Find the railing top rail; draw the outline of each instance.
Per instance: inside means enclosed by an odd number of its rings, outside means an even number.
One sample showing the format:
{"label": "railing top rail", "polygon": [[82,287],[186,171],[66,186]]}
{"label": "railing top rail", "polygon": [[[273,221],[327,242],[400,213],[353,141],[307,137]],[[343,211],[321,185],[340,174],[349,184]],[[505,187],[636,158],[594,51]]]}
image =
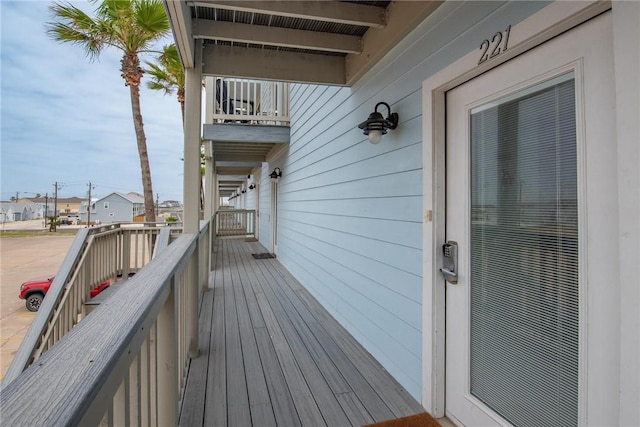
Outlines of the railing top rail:
{"label": "railing top rail", "polygon": [[112,378],[113,370],[124,369],[120,361],[128,355],[129,350],[140,346],[159,313],[171,290],[171,277],[183,267],[196,247],[196,235],[188,234],[181,236],[130,280],[130,284],[108,298],[96,309],[30,367],[4,388],[0,396],[0,410],[6,423],[26,425],[97,425],[103,414],[91,414],[90,407],[95,400],[114,393],[120,382]]}

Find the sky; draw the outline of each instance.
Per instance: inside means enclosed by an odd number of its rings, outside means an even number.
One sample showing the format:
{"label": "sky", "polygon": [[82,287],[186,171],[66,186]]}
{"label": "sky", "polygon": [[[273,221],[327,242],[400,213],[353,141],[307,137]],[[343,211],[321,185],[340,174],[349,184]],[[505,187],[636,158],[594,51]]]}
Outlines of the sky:
{"label": "sky", "polygon": [[[0,0],[0,200],[7,201],[12,197],[34,197],[36,193],[52,195],[57,181],[59,197],[87,197],[89,181],[92,185],[92,198],[99,198],[114,192],[142,192],[140,165],[132,118],[129,88],[124,85],[120,70],[121,51],[111,48],[103,50],[98,60],[91,62],[78,45],[55,42],[45,34],[45,23],[52,20],[48,10],[51,1],[30,0],[14,1]],[[180,107],[175,94],[166,95],[161,91],[151,91],[145,87],[149,77],[145,75],[141,89],[141,106],[149,154],[154,196],[161,200],[182,200],[183,184],[183,137]],[[95,9],[90,2],[73,2],[88,13]],[[174,40],[169,36],[158,45],[158,49]],[[153,61],[153,55],[142,56],[142,61]]]}

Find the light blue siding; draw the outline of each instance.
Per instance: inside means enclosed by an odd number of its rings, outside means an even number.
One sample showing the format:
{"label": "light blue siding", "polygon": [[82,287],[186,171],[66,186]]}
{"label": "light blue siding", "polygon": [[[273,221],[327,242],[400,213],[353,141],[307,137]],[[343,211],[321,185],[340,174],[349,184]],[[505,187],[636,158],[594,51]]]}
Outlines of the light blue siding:
{"label": "light blue siding", "polygon": [[[482,40],[518,22],[546,5],[542,2],[465,2],[447,2],[352,88],[305,85],[295,85],[291,91],[291,139],[289,148],[262,169],[260,240],[269,248],[270,188],[268,174],[276,165],[282,168],[283,176],[280,180],[278,226],[278,258],[315,297],[419,400],[421,392],[422,240],[422,188],[423,176],[422,153],[422,82],[465,54],[478,49]],[[386,101],[400,117],[398,129],[391,131],[376,145],[371,145],[356,125],[367,118],[378,101]]]}

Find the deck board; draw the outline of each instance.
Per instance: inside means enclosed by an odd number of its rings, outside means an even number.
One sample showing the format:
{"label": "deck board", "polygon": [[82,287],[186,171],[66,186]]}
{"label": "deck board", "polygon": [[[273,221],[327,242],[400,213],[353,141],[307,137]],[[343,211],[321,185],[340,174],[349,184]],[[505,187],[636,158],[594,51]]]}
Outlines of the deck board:
{"label": "deck board", "polygon": [[[269,426],[275,426],[276,422],[273,411],[265,378],[262,362],[261,362],[249,309],[247,303],[244,286],[234,287],[239,328],[242,347],[242,354],[244,357],[244,365],[246,372],[246,381],[249,399],[251,420],[260,420],[260,425]],[[248,278],[244,268],[238,268],[238,274],[237,279],[241,282],[247,283]],[[235,254],[229,254],[230,257],[236,259]],[[236,262],[241,262],[241,260],[236,260]]]}
{"label": "deck board", "polygon": [[276,259],[255,260],[250,253],[267,252],[259,243],[233,239],[217,239],[214,251],[215,268],[210,277],[210,288],[205,293],[200,315],[200,357],[191,363],[179,425],[234,426],[356,426],[425,411],[381,366],[304,288]]}

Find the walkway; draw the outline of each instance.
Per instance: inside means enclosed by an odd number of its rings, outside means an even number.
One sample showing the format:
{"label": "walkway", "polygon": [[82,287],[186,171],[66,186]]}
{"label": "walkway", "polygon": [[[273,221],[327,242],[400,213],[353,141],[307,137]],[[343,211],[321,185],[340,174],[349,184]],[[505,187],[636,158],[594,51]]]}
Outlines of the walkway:
{"label": "walkway", "polygon": [[290,274],[276,259],[254,259],[251,254],[268,252],[259,243],[218,239],[215,266],[210,284],[214,287],[205,293],[200,316],[200,357],[192,360],[180,422],[180,426],[332,426],[360,426],[364,424],[418,413],[425,411],[382,367]]}

